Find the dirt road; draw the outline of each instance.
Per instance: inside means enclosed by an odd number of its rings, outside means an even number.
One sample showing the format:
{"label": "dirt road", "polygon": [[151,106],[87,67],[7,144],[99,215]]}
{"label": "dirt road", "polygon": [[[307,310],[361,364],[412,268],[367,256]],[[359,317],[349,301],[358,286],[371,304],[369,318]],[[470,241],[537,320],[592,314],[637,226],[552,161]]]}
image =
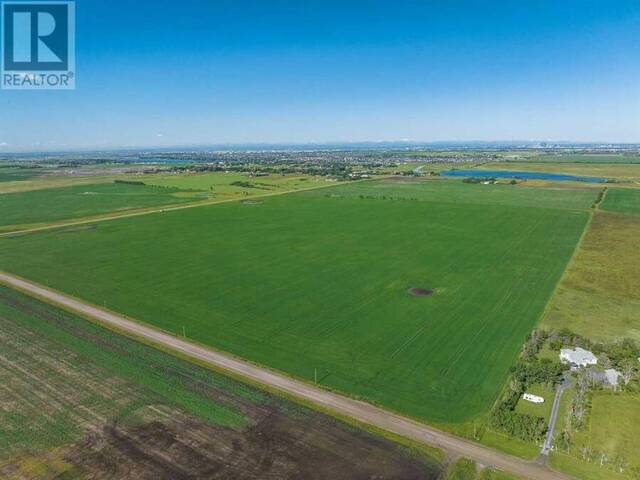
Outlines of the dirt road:
{"label": "dirt road", "polygon": [[572,383],[570,378],[567,374],[561,383],[557,387],[552,407],[552,410],[549,422],[549,426],[547,432],[541,451],[541,457],[538,461],[546,462],[547,458],[551,451],[555,427],[559,411],[562,396],[565,390],[571,387]]}
{"label": "dirt road", "polygon": [[91,305],[80,300],[46,288],[0,271],[0,282],[89,317],[157,344],[165,346],[216,367],[233,373],[359,421],[413,440],[442,449],[454,455],[460,455],[474,460],[483,466],[490,466],[532,480],[567,480],[569,477],[532,462],[528,462],[493,450],[446,433],[399,415],[360,401],[327,391],[225,354],[189,342],[119,315]]}

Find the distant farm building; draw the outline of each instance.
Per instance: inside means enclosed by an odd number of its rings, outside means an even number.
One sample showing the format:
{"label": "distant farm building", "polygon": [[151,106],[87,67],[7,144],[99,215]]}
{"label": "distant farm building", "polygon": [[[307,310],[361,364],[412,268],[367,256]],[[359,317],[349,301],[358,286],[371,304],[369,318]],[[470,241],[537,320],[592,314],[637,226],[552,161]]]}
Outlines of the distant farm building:
{"label": "distant farm building", "polygon": [[613,387],[617,387],[619,383],[619,380],[622,375],[621,373],[614,369],[606,369],[604,373],[605,374],[606,382],[607,383]]}
{"label": "distant farm building", "polygon": [[533,394],[528,393],[524,393],[522,398],[527,401],[538,404],[544,403],[544,398]]}
{"label": "distant farm building", "polygon": [[583,367],[591,365],[596,365],[598,362],[596,356],[591,352],[583,349],[579,347],[572,349],[561,349],[560,356],[560,360],[573,366],[579,367]]}

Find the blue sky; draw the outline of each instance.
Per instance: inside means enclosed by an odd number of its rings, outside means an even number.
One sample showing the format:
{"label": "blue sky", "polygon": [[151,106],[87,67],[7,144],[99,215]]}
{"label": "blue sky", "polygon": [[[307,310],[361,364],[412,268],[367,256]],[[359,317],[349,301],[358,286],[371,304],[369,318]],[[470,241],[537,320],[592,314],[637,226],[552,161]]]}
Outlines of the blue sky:
{"label": "blue sky", "polygon": [[156,146],[264,142],[322,142],[380,140],[551,140],[640,142],[640,4],[639,0],[389,1],[353,2],[272,0],[159,0],[151,1],[77,0],[77,89],[73,91],[0,91],[0,151],[131,146]]}

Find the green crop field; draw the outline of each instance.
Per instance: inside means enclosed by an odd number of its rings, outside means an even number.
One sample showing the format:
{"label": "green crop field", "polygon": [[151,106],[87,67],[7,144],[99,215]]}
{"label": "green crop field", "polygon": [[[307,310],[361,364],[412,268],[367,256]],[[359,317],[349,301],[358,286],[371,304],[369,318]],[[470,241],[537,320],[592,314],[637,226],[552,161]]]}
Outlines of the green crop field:
{"label": "green crop field", "polygon": [[530,161],[535,162],[562,163],[640,163],[640,156],[634,153],[626,154],[619,154],[615,153],[609,154],[569,154],[548,154],[528,156],[522,157],[521,161],[526,162]]}
{"label": "green crop field", "polygon": [[[76,316],[0,285],[0,476],[4,480],[86,479],[91,478],[115,478],[211,478],[212,468],[218,478],[288,478],[287,472],[295,471],[305,478],[310,471],[319,478],[328,478],[332,469],[340,469],[347,478],[411,478],[430,480],[438,477],[440,468],[436,450],[411,451],[335,420],[111,332]],[[344,445],[349,445],[349,451],[345,456]]]}
{"label": "green crop field", "polygon": [[300,176],[278,175],[255,178],[240,174],[211,173],[211,174],[152,175],[133,177],[121,177],[126,180],[143,181],[144,185],[114,183],[115,176],[95,177],[94,183],[85,183],[88,179],[79,177],[66,180],[78,184],[66,185],[64,179],[10,182],[4,184],[11,186],[24,183],[25,191],[10,191],[3,193],[0,187],[0,227],[36,224],[98,215],[112,212],[205,200],[220,201],[322,186],[333,185],[327,179]]}
{"label": "green crop field", "polygon": [[610,189],[602,205],[603,209],[616,212],[636,214],[640,214],[640,189],[622,189],[618,188],[616,189]]}
{"label": "green crop field", "polygon": [[254,195],[264,193],[293,190],[304,188],[309,188],[328,184],[330,181],[324,178],[295,175],[279,175],[275,174],[257,177],[252,177],[246,174],[236,173],[206,173],[200,174],[149,175],[144,177],[145,183],[152,185],[171,187],[182,189],[206,191],[216,198],[230,198],[246,194]]}
{"label": "green crop field", "polygon": [[[14,238],[0,238],[0,268],[7,270],[112,309],[174,333],[186,332],[189,338],[312,381],[316,370],[321,384],[429,421],[462,422],[485,412],[497,396],[524,339],[537,322],[579,239],[598,190],[469,185],[456,180],[429,182],[367,182],[261,199],[250,203],[237,202],[99,223],[95,229],[70,232],[50,231]],[[433,296],[409,296],[409,287],[432,289]]]}
{"label": "green crop field", "polygon": [[[83,320],[0,285],[0,378],[4,387],[0,391],[0,398],[4,407],[0,412],[0,462],[26,449],[33,453],[62,445],[80,438],[83,429],[95,423],[96,419],[131,413],[142,404],[171,404],[188,410],[204,420],[226,426],[242,426],[247,423],[240,410],[211,400],[204,393],[183,380],[188,378],[211,389],[224,388],[249,398],[250,389],[208,374],[202,370],[157,351],[110,333]],[[174,372],[167,376],[160,372]]]}
{"label": "green crop field", "polygon": [[21,168],[10,166],[4,166],[0,165],[0,182],[5,182],[22,181],[30,179],[38,175],[38,170],[36,169]]}
{"label": "green crop field", "polygon": [[50,189],[104,183],[113,183],[114,180],[123,176],[113,175],[79,176],[74,175],[62,176],[52,176],[42,175],[20,180],[10,179],[0,182],[0,195],[14,193],[46,189]]}
{"label": "green crop field", "polygon": [[[260,394],[233,382],[209,374],[205,371],[155,350],[109,332],[86,321],[0,285],[0,380],[11,390],[0,389],[0,400],[9,408],[0,410],[0,462],[12,453],[27,448],[36,450],[54,447],[78,437],[82,425],[90,425],[95,418],[113,416],[130,410],[129,406],[144,403],[168,403],[186,409],[203,420],[221,425],[240,427],[247,423],[239,408],[212,401],[201,391],[181,379],[188,378],[212,389],[221,388],[259,401]],[[61,406],[54,398],[65,400]],[[25,370],[34,370],[29,376]],[[171,371],[172,375],[160,374]]]}
{"label": "green crop field", "polygon": [[597,195],[597,190],[588,185],[561,185],[555,184],[553,188],[530,187],[526,185],[498,185],[464,184],[461,179],[439,179],[419,180],[411,178],[398,178],[390,181],[360,182],[345,185],[337,189],[326,190],[321,194],[341,198],[364,198],[362,199],[432,202],[443,204],[468,204],[494,206],[529,207],[570,210],[582,210],[591,205]]}
{"label": "green crop field", "polygon": [[640,252],[640,222],[637,216],[598,211],[595,215],[579,249],[549,305],[542,322],[543,328],[558,330],[564,328],[568,328],[595,341],[613,341],[628,337],[640,341]]}
{"label": "green crop field", "polygon": [[189,200],[189,198],[181,198],[176,195],[181,191],[176,188],[167,188],[139,185],[106,183],[49,189],[5,194],[0,194],[0,226],[32,224],[101,214],[109,212],[179,203]]}

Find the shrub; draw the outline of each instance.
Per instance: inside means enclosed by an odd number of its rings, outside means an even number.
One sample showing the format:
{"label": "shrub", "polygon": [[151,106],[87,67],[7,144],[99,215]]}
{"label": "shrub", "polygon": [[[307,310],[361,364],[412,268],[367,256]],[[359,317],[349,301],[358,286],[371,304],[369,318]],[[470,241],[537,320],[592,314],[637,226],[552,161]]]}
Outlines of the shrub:
{"label": "shrub", "polygon": [[146,184],[142,181],[138,181],[128,180],[117,179],[113,181],[115,182],[113,183],[118,184],[137,185],[143,186]]}

